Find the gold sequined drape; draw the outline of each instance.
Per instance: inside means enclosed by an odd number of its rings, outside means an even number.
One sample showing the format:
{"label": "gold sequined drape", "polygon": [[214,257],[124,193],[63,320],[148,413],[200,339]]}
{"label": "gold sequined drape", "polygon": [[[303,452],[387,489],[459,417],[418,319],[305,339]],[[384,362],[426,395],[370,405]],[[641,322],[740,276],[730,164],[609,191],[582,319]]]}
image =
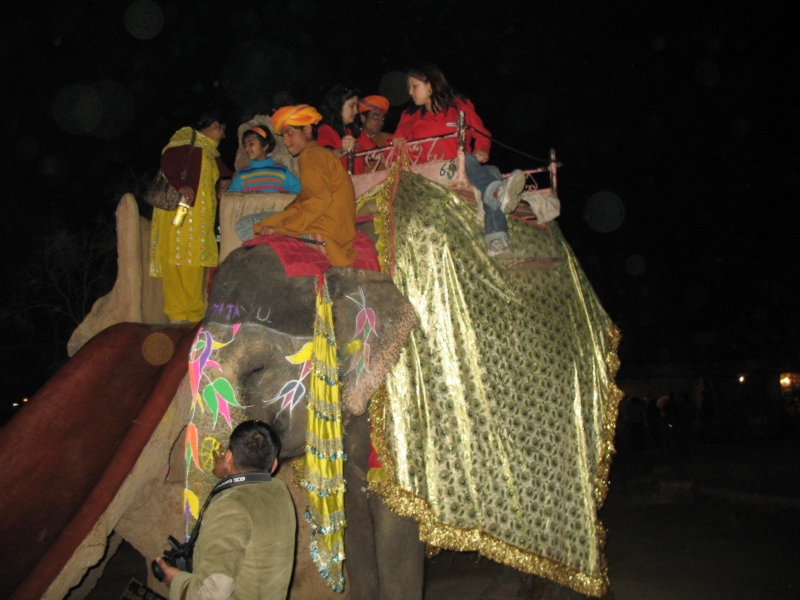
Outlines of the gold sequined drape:
{"label": "gold sequined drape", "polygon": [[485,254],[483,227],[475,218],[476,206],[431,181],[395,167],[386,182],[361,201],[377,200],[376,230],[381,234],[382,259],[389,264],[388,235],[393,232],[394,281],[416,308],[420,322],[383,389],[372,401],[373,442],[391,478],[369,484],[396,512],[419,520],[421,539],[433,547],[478,552],[522,571],[537,574],[589,595],[601,596],[609,585],[602,552],[604,533],[596,512],[604,500],[619,393],[614,383],[618,334],[554,222],[541,229],[510,219],[510,241],[518,254],[543,258],[558,256],[566,262],[553,270],[509,271]]}

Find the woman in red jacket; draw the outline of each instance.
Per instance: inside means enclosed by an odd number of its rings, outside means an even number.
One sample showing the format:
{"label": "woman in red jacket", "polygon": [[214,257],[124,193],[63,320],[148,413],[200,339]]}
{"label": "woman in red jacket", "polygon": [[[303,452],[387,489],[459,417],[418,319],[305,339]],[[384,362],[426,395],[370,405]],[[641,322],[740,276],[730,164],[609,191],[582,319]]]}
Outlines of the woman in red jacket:
{"label": "woman in red jacket", "polygon": [[[483,164],[488,161],[491,142],[487,131],[470,100],[456,93],[436,65],[429,64],[422,67],[413,69],[408,74],[408,82],[412,105],[403,112],[394,137],[410,141],[457,132],[458,111],[464,111],[467,124],[486,135],[481,135],[467,129],[465,161],[467,177],[480,192],[485,214],[485,237],[489,256],[510,256],[512,252],[508,244],[508,227],[506,215],[515,209],[525,182],[525,174],[517,169],[504,181],[500,172],[496,167]],[[457,142],[455,137],[423,144],[419,152],[419,161],[424,162],[454,158],[457,154]]]}
{"label": "woman in red jacket", "polygon": [[[342,162],[343,166],[347,169],[347,151],[355,148],[358,152],[357,139],[361,134],[361,128],[358,117],[358,109],[360,90],[337,84],[327,93],[320,106],[319,111],[323,118],[317,132],[317,142],[320,146],[330,149]],[[362,174],[364,170],[363,158],[356,160],[353,174]]]}

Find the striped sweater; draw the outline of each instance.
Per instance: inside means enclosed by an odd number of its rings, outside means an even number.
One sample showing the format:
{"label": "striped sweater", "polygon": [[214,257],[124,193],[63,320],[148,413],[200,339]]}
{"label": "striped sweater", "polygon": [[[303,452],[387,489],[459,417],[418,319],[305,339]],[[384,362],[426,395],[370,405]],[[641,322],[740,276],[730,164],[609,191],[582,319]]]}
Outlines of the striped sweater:
{"label": "striped sweater", "polygon": [[270,156],[264,160],[252,162],[246,167],[237,172],[228,191],[233,192],[289,193],[298,194],[301,189],[300,182],[286,166],[275,164]]}

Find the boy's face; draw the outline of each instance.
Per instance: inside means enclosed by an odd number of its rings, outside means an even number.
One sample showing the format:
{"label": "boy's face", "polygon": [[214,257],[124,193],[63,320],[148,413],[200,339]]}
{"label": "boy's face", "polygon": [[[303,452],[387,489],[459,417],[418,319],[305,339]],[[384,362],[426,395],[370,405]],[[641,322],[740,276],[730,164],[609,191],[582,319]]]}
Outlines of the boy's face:
{"label": "boy's face", "polygon": [[292,156],[298,156],[313,139],[311,126],[306,125],[302,127],[286,126],[282,132],[282,138],[288,150]]}
{"label": "boy's face", "polygon": [[360,113],[363,126],[362,128],[370,134],[375,135],[381,132],[383,128],[385,120],[385,116],[377,111],[371,110]]}
{"label": "boy's face", "polygon": [[243,148],[250,161],[263,160],[267,157],[266,147],[262,147],[261,142],[257,136],[253,135],[249,135],[244,138],[243,143]]}

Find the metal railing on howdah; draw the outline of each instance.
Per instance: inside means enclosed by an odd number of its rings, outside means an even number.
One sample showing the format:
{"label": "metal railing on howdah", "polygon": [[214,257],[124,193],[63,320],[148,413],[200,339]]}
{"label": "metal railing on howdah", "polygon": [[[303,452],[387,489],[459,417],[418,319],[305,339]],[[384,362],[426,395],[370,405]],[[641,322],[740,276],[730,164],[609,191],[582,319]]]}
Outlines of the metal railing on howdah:
{"label": "metal railing on howdah", "polygon": [[[405,142],[411,166],[413,165],[445,159],[445,152],[440,143],[444,139],[457,139],[458,154],[456,158],[458,166],[459,175],[463,175],[463,180],[467,181],[464,166],[464,154],[466,150],[466,133],[469,128],[477,134],[491,139],[497,144],[524,156],[547,164],[547,166],[523,170],[526,175],[526,190],[541,193],[557,193],[557,168],[562,165],[556,160],[555,150],[551,148],[549,160],[538,158],[517,150],[498,141],[485,132],[466,124],[465,113],[459,110],[457,128],[455,132]],[[356,158],[363,158],[370,172],[376,172],[381,164],[388,168],[399,155],[397,148],[392,144],[358,152],[351,149],[347,154],[347,172],[353,174]],[[534,176],[534,174],[549,172],[550,188],[541,188]],[[426,144],[430,144],[425,152],[423,151]]]}

